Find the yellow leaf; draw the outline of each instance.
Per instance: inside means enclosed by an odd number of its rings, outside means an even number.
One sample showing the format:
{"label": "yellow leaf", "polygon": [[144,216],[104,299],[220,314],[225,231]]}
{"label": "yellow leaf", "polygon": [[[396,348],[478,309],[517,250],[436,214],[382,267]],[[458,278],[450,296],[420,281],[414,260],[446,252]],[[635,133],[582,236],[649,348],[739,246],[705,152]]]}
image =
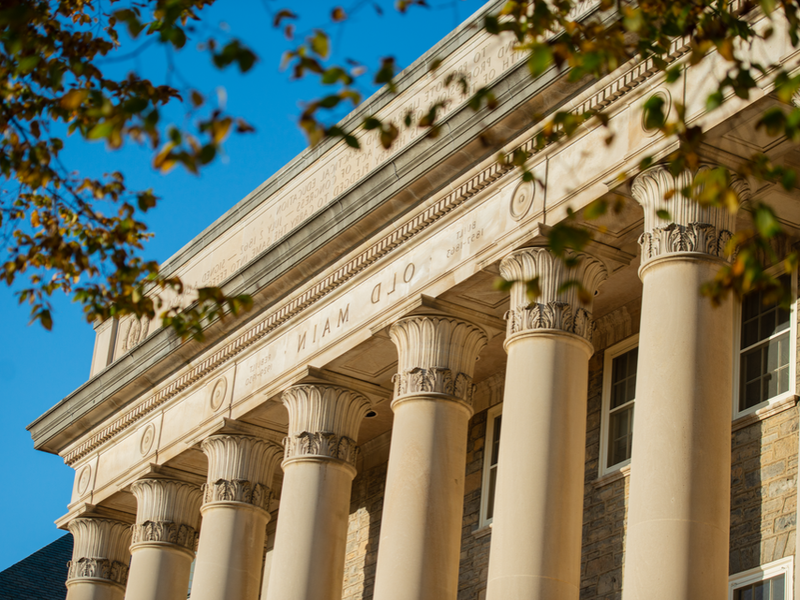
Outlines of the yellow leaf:
{"label": "yellow leaf", "polygon": [[69,110],[76,110],[87,98],[89,94],[89,90],[85,89],[73,89],[63,96],[60,101],[61,106]]}

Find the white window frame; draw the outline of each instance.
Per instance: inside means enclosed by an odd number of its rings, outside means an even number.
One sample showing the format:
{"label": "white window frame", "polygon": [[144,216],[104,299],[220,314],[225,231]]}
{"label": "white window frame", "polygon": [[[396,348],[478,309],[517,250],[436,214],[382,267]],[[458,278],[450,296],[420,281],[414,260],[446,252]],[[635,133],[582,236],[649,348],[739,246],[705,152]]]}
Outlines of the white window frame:
{"label": "white window frame", "polygon": [[[741,332],[742,304],[741,300],[736,303],[734,328],[733,391],[733,420],[752,414],[759,410],[780,402],[796,395],[797,320],[797,274],[794,270],[790,276],[792,301],[790,307],[790,325],[789,336],[790,346],[789,369],[789,387],[787,391],[776,396],[744,410],[739,411],[741,354]],[[767,271],[770,275],[777,276],[782,273],[773,268]]]}
{"label": "white window frame", "polygon": [[503,404],[499,403],[489,409],[487,413],[486,430],[484,449],[484,460],[482,477],[479,528],[487,527],[491,524],[492,520],[487,518],[489,487],[491,467],[491,451],[494,440],[494,421],[496,417],[502,414],[502,408]]}
{"label": "white window frame", "polygon": [[794,556],[789,556],[782,559],[742,572],[731,575],[729,579],[729,586],[728,599],[733,600],[735,590],[741,587],[776,577],[783,574],[785,578],[785,596],[786,600],[793,600],[793,575],[794,571],[793,560]]}
{"label": "white window frame", "polygon": [[[613,359],[639,346],[639,335],[635,334],[606,349],[604,355],[602,401],[600,447],[599,454],[599,477],[618,471],[630,463],[630,459],[613,465],[608,465],[608,453],[610,413]],[[634,424],[635,422],[635,406],[636,400],[634,397]]]}

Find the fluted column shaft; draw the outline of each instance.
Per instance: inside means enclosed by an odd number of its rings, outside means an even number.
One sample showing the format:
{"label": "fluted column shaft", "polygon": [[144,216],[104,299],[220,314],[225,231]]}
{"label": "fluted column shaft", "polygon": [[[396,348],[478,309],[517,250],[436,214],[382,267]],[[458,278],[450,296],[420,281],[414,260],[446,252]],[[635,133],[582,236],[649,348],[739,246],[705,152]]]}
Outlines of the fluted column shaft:
{"label": "fluted column shaft", "polygon": [[[575,600],[579,599],[588,363],[593,351],[591,343],[591,303],[582,303],[578,287],[562,288],[564,283],[575,280],[581,284],[589,301],[606,277],[606,271],[600,262],[585,254],[571,256],[579,265],[569,270],[563,261],[544,248],[527,248],[515,252],[501,262],[501,275],[513,283],[505,347],[508,354],[488,578],[487,600]],[[526,283],[537,278],[542,293],[533,303],[526,297]]]}
{"label": "fluted column shaft", "polygon": [[129,550],[131,532],[129,524],[110,519],[98,517],[80,517],[72,520],[68,527],[73,536],[74,542],[72,559],[68,565],[67,588],[67,600],[123,600],[128,576]]}
{"label": "fluted column shaft", "polygon": [[[670,598],[723,598],[727,596],[729,543],[733,324],[732,305],[729,300],[716,307],[698,293],[702,283],[711,280],[725,256],[725,246],[734,231],[735,219],[726,209],[703,207],[683,196],[679,191],[697,183],[710,172],[705,166],[697,173],[685,172],[675,180],[662,166],[640,173],[633,185],[633,195],[644,208],[645,217],[640,274],[643,283],[632,463],[623,587],[624,600],[658,600]],[[730,186],[742,200],[748,189],[743,182],[734,180]],[[666,208],[673,222],[662,221],[655,211]],[[673,189],[679,190],[667,203],[664,194]]]}
{"label": "fluted column shaft", "polygon": [[351,486],[355,476],[356,440],[360,423],[368,411],[370,403],[364,396],[345,388],[319,384],[291,386],[282,396],[289,413],[289,429],[285,441],[284,478],[267,597],[279,600],[340,600],[342,593]]}
{"label": "fluted column shaft", "polygon": [[139,480],[132,485],[132,491],[137,501],[137,519],[132,531],[131,562],[129,582],[125,596],[125,600],[185,600],[189,584],[191,565],[195,555],[196,533],[199,525],[202,496],[199,486],[184,482],[161,478]]}
{"label": "fluted column shaft", "polygon": [[472,414],[473,374],[475,360],[488,339],[481,329],[471,324],[454,318],[418,316],[401,319],[390,328],[390,336],[397,347],[399,356],[392,407],[394,418],[381,527],[374,600],[455,600],[457,596],[468,422]]}
{"label": "fluted column shaft", "polygon": [[212,436],[203,441],[202,448],[209,460],[208,480],[203,489],[203,504],[201,510],[203,521],[192,585],[191,600],[258,600],[259,596],[265,531],[269,518],[270,486],[282,449],[276,444],[257,437],[221,434]]}

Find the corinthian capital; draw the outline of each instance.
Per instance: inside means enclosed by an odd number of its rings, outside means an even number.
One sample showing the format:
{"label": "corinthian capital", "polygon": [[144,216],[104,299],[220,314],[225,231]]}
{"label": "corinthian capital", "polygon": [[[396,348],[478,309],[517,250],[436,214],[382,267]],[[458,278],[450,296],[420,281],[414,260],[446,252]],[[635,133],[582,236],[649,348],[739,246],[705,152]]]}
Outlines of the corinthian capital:
{"label": "corinthian capital", "polygon": [[394,402],[412,396],[439,394],[451,397],[471,406],[474,387],[472,380],[475,362],[481,350],[487,343],[487,337],[481,329],[467,322],[450,317],[414,316],[401,319],[391,326],[390,335],[398,350],[398,372],[393,379],[395,385]]}
{"label": "corinthian capital", "polygon": [[197,529],[199,523],[202,494],[200,487],[189,483],[167,479],[142,479],[132,485],[131,490],[137,501],[137,515],[136,522],[132,529],[132,544],[173,544],[194,552]]}
{"label": "corinthian capital", "polygon": [[73,536],[74,543],[72,559],[68,564],[67,584],[84,579],[101,580],[124,587],[127,583],[128,567],[130,557],[129,548],[131,536],[131,530],[128,524],[111,519],[92,517],[81,517],[71,520],[68,527]]}
{"label": "corinthian capital", "polygon": [[260,438],[250,436],[221,434],[211,436],[202,442],[202,448],[209,460],[208,481],[203,487],[203,499],[204,505],[215,502],[238,502],[250,504],[264,510],[268,509],[270,497],[270,487],[276,466],[282,453],[282,449],[279,445]]}
{"label": "corinthian capital", "polygon": [[[702,205],[695,200],[684,195],[681,190],[692,189],[697,193],[702,193],[703,181],[713,170],[712,166],[703,165],[696,171],[684,171],[675,177],[664,166],[657,166],[642,172],[634,180],[631,193],[644,209],[644,232],[639,240],[642,250],[642,266],[660,256],[679,253],[697,253],[724,258],[726,245],[735,231],[736,216],[724,207]],[[729,185],[739,198],[739,202],[746,200],[750,192],[747,182],[733,175]],[[662,219],[657,213],[663,209],[669,213],[671,220]],[[665,201],[667,193],[673,194]]]}
{"label": "corinthian capital", "polygon": [[[537,247],[517,250],[501,261],[500,272],[503,278],[514,282],[511,289],[511,305],[507,316],[507,336],[538,330],[559,330],[578,335],[591,342],[593,329],[591,312],[592,308],[591,299],[607,277],[607,271],[601,262],[588,254],[567,252],[567,258],[576,259],[576,267],[568,268],[563,258],[556,257],[549,249]],[[528,300],[526,283],[538,277],[540,295],[533,303]],[[589,293],[589,303],[581,302],[577,286],[563,287],[569,281],[577,281]]]}
{"label": "corinthian capital", "polygon": [[346,388],[320,384],[304,384],[291,387],[283,393],[282,399],[289,412],[288,434],[285,440],[285,464],[290,461],[300,460],[310,457],[337,460],[355,466],[356,452],[356,440],[360,424],[370,407],[370,402],[363,395]]}

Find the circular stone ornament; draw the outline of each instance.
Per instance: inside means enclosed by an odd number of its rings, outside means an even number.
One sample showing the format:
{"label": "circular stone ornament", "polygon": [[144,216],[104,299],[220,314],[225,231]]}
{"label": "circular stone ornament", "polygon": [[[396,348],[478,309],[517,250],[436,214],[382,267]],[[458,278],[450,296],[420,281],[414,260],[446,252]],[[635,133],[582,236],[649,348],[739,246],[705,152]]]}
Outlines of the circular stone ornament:
{"label": "circular stone ornament", "polygon": [[217,410],[222,404],[225,398],[227,389],[227,381],[225,377],[222,377],[216,381],[212,389],[210,397],[210,405],[213,410]]}
{"label": "circular stone ornament", "polygon": [[515,221],[519,221],[527,215],[533,205],[535,194],[535,187],[532,181],[526,182],[522,181],[517,186],[512,195],[509,208],[511,216]]}
{"label": "circular stone ornament", "polygon": [[[671,94],[666,90],[658,90],[648,98],[659,97],[662,101],[662,112],[664,116],[664,121],[668,120],[672,105]],[[647,118],[646,111],[642,110],[641,124],[642,130],[649,136],[655,136],[659,131],[659,127],[648,127],[646,122]],[[659,125],[663,125],[663,121],[662,123]]]}
{"label": "circular stone ornament", "polygon": [[77,487],[77,491],[80,496],[86,493],[88,489],[92,473],[90,465],[86,465],[80,473],[78,480]]}
{"label": "circular stone ornament", "polygon": [[155,437],[155,425],[151,423],[145,427],[141,437],[140,446],[140,451],[143,456],[148,454],[150,451],[152,449]]}

